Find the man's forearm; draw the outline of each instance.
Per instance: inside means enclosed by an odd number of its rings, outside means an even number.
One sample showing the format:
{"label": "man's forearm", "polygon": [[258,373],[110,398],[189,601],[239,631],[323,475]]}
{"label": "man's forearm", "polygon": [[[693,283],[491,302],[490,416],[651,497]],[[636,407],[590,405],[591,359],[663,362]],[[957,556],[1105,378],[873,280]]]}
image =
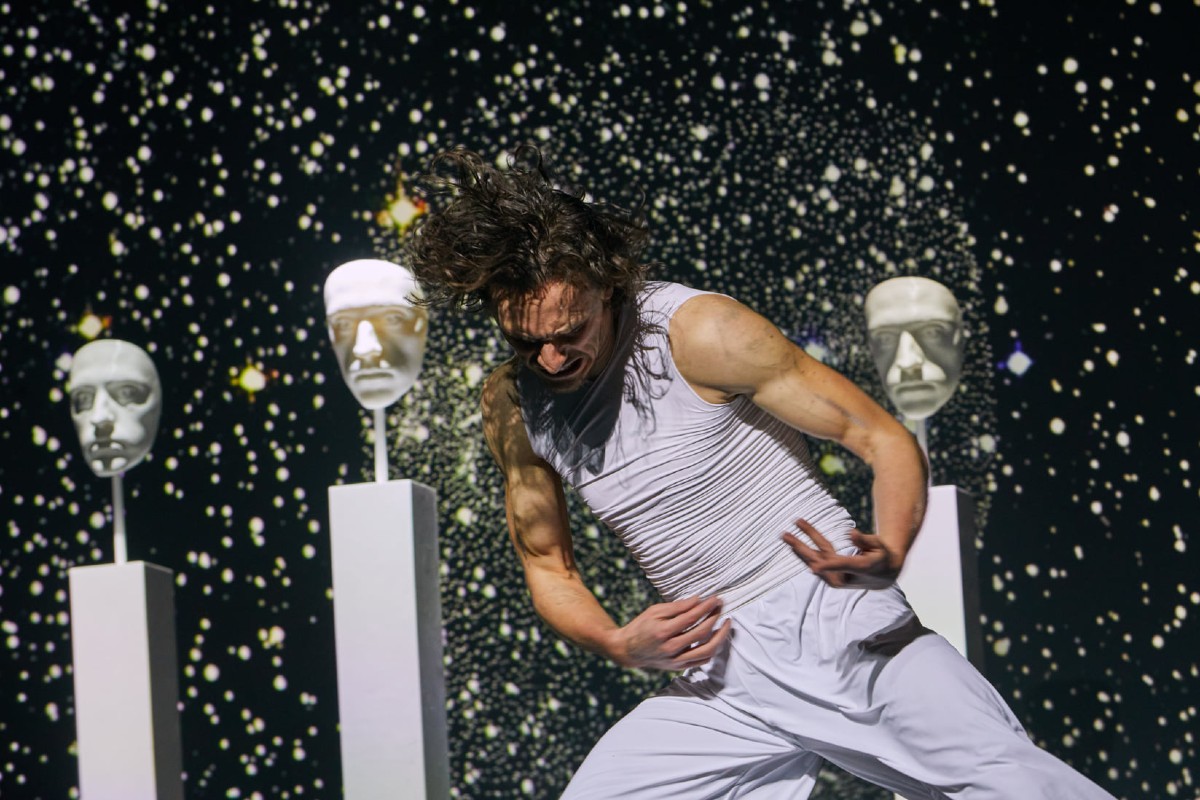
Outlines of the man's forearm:
{"label": "man's forearm", "polygon": [[921,526],[925,512],[927,494],[928,474],[925,458],[910,436],[896,437],[878,452],[871,465],[874,475],[872,490],[876,532],[889,554],[891,568],[898,572]]}
{"label": "man's forearm", "polygon": [[527,567],[526,575],[537,611],[559,634],[578,645],[606,657],[621,666],[677,671],[706,662],[721,649],[731,630],[729,621],[717,628],[721,605],[718,597],[693,597],[652,605],[624,626],[618,626],[574,572],[552,571],[541,573]]}
{"label": "man's forearm", "polygon": [[576,572],[541,570],[534,566],[526,566],[526,578],[534,607],[540,617],[561,636],[576,645],[622,664],[617,638],[620,627],[604,609]]}

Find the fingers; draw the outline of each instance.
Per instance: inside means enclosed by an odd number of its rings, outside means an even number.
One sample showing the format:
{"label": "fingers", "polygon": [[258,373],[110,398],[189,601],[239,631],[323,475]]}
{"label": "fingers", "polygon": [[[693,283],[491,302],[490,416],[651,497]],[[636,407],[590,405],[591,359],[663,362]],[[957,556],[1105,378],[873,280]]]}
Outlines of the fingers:
{"label": "fingers", "polygon": [[791,532],[784,532],[781,537],[815,572],[823,557],[836,555],[836,550],[830,542],[813,526],[805,519],[796,519],[795,524],[811,541],[817,547],[815,549]]}
{"label": "fingers", "polygon": [[680,652],[706,641],[712,635],[712,631],[720,616],[715,611],[696,623],[680,629],[678,633],[669,638],[665,643],[668,649],[675,652]]}
{"label": "fingers", "polygon": [[885,549],[878,548],[853,555],[839,555],[820,558],[809,564],[814,574],[826,581],[829,585],[840,588],[848,585],[857,588],[881,588],[891,585],[896,577],[887,570],[887,555]]}
{"label": "fingers", "polygon": [[782,533],[783,539],[815,574],[831,586],[840,588],[850,584],[861,585],[863,577],[878,571],[880,554],[886,555],[877,537],[865,534],[857,530],[851,530],[850,537],[860,552],[852,555],[841,555],[834,547],[817,529],[806,520],[797,518],[795,525],[815,544],[816,550],[791,532]]}
{"label": "fingers", "polygon": [[[721,608],[721,601],[719,597],[712,596],[703,599],[691,598],[664,605],[664,621],[669,619],[672,635],[680,634],[693,628],[707,618],[715,620]],[[678,604],[686,604],[678,610],[672,608]]]}
{"label": "fingers", "polygon": [[831,543],[813,526],[806,520],[798,518],[795,522],[796,526],[802,531],[823,551],[833,551],[834,549]]}
{"label": "fingers", "polygon": [[685,655],[689,660],[697,657],[694,652],[698,648],[706,645],[713,637],[713,630],[719,618],[720,601],[711,603],[706,601],[684,614],[678,616],[672,620],[672,628],[675,633],[663,642],[664,650],[675,658]]}
{"label": "fingers", "polygon": [[821,551],[813,549],[792,533],[782,533],[782,538],[794,551],[801,560],[816,574],[823,577],[823,564],[828,555]]}
{"label": "fingers", "polygon": [[817,556],[819,552],[813,549],[792,533],[786,532],[782,534],[783,540],[791,546],[800,556],[806,560]]}
{"label": "fingers", "polygon": [[672,665],[678,656],[709,640],[718,619],[721,606],[721,598],[713,596],[708,598],[691,597],[676,601],[657,604],[648,609],[630,625],[637,630],[635,649],[646,664],[663,669],[676,669]]}
{"label": "fingers", "polygon": [[[668,669],[677,670],[704,663],[712,658],[729,635],[730,623],[728,619],[713,633],[719,617],[720,602],[711,603],[705,601],[686,613],[676,617],[674,623],[686,623],[679,633],[664,643],[665,649],[673,654],[670,658]],[[707,615],[696,617],[701,608],[708,609]]]}
{"label": "fingers", "polygon": [[[731,620],[727,620],[707,640],[693,646],[686,648],[678,653],[673,660],[670,669],[675,670],[681,670],[706,663],[714,657],[730,635],[732,629]],[[710,631],[715,621],[715,617],[711,622],[707,620],[705,624]]]}
{"label": "fingers", "polygon": [[682,600],[657,604],[645,610],[620,630],[620,639],[613,659],[626,666],[670,670],[681,669],[680,664],[707,660],[726,637],[728,632],[713,632],[720,615],[721,601],[719,597],[690,597]]}

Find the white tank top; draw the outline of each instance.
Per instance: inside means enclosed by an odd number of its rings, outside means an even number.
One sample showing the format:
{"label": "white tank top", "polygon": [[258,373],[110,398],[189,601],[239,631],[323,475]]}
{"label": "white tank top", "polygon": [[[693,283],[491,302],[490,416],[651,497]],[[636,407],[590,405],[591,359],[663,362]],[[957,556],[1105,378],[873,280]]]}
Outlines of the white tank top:
{"label": "white tank top", "polygon": [[779,536],[799,518],[808,519],[839,551],[852,546],[848,536],[855,523],[817,479],[804,436],[741,395],[722,405],[702,400],[679,373],[669,352],[669,319],[684,302],[702,292],[672,283],[650,283],[639,297],[637,312],[646,330],[641,348],[635,348],[632,308],[617,323],[618,349],[604,373],[579,391],[561,396],[549,392],[527,369],[518,374],[518,386],[525,423],[534,452],[548,462],[618,536],[665,600],[719,594],[726,614],[808,568]]}

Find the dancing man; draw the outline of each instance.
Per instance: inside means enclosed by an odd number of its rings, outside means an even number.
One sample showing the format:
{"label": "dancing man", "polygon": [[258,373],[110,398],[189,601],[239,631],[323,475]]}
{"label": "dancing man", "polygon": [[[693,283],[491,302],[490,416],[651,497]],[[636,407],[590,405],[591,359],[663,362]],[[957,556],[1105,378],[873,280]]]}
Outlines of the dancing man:
{"label": "dancing man", "polygon": [[[1108,798],[1103,790],[1033,744],[995,689],[941,637],[922,627],[894,582],[923,519],[927,478],[925,461],[909,432],[851,382],[806,355],[763,318],[732,298],[644,278],[647,228],[643,215],[592,201],[556,185],[535,149],[523,148],[503,171],[467,149],[438,154],[430,181],[450,195],[443,208],[424,219],[410,249],[411,264],[432,303],[491,314],[516,355],[489,376],[481,396],[485,436],[505,478],[507,523],[537,612],[560,635],[623,666],[682,672],[666,689],[641,703],[602,738],[575,774],[564,798],[610,798],[807,798],[823,760],[910,798]],[[573,552],[563,484],[570,484],[624,543],[663,599],[622,626],[612,619],[580,578]],[[817,478],[804,436],[835,440],[872,468],[876,532],[861,531]]]}

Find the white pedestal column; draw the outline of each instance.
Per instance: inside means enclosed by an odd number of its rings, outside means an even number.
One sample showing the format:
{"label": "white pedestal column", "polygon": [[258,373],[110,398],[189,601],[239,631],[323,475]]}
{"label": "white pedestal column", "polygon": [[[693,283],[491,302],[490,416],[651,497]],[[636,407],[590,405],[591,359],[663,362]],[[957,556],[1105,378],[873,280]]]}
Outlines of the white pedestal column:
{"label": "white pedestal column", "polygon": [[80,789],[82,800],[183,800],[182,765],[172,570],[144,562],[74,567],[69,572],[71,625]]}
{"label": "white pedestal column", "polygon": [[908,556],[898,582],[923,624],[942,635],[982,672],[983,642],[980,620],[980,600],[975,532],[975,505],[971,495],[955,485],[931,487],[924,523]]}
{"label": "white pedestal column", "polygon": [[444,800],[450,792],[442,652],[436,492],[410,479],[330,487],[331,544],[343,783],[345,800],[388,800],[399,797]]}

